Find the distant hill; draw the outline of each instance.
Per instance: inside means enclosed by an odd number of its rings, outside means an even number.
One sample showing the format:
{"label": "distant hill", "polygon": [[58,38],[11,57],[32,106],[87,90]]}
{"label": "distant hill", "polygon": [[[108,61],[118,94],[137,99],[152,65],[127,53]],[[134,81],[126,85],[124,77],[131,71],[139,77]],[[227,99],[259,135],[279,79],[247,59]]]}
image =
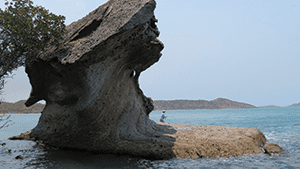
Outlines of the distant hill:
{"label": "distant hill", "polygon": [[297,103],[293,104],[287,107],[300,107],[300,103]]}
{"label": "distant hill", "polygon": [[20,101],[13,103],[5,102],[1,102],[0,107],[0,111],[1,115],[3,113],[41,113],[41,112],[44,108],[45,105],[43,104],[37,103],[32,106],[28,108],[26,107],[24,103],[27,102],[24,100],[20,100]]}
{"label": "distant hill", "polygon": [[259,108],[272,108],[279,107],[281,106],[272,105],[268,105],[266,106],[259,106]]}
{"label": "distant hill", "polygon": [[166,101],[162,100],[154,101],[155,108],[153,109],[156,110],[180,110],[199,109],[225,109],[244,108],[257,108],[254,106],[249,104],[237,102],[222,98],[219,98],[211,101],[201,100],[178,100]]}
{"label": "distant hill", "polygon": [[[211,101],[201,100],[174,100],[170,101],[160,100],[154,101],[155,110],[180,110],[199,109],[224,109],[245,108],[256,108],[255,106],[248,104],[237,102],[222,98],[219,98]],[[27,101],[23,100],[21,100],[15,103],[3,102],[1,102],[0,107],[0,113],[32,113],[39,113],[43,110],[45,105],[43,104],[37,103],[32,106],[28,108],[23,104]]]}

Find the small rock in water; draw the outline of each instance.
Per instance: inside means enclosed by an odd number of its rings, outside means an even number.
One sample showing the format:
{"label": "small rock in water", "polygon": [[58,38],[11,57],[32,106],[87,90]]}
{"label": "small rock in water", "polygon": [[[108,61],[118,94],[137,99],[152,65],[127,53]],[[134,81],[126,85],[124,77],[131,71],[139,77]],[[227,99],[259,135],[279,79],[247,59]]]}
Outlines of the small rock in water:
{"label": "small rock in water", "polygon": [[14,158],[16,159],[21,159],[21,160],[25,158],[21,155],[19,155]]}
{"label": "small rock in water", "polygon": [[264,147],[265,153],[271,155],[271,156],[278,155],[282,154],[285,150],[278,145],[276,144],[270,143],[272,144],[266,144]]}
{"label": "small rock in water", "polygon": [[5,146],[7,144],[5,143],[0,143],[0,145]]}

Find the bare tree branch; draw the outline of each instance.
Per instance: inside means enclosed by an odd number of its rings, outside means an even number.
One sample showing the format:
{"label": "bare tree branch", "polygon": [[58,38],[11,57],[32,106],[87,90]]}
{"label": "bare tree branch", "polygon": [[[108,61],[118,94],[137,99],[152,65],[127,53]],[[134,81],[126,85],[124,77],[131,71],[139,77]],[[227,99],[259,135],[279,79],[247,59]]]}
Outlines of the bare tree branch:
{"label": "bare tree branch", "polygon": [[8,124],[12,121],[8,119],[12,116],[10,115],[9,115],[5,117],[5,113],[2,115],[0,115],[0,122],[1,124],[3,122],[5,123],[1,125],[0,123],[0,125],[0,129],[5,128],[3,127],[7,127],[12,124]]}

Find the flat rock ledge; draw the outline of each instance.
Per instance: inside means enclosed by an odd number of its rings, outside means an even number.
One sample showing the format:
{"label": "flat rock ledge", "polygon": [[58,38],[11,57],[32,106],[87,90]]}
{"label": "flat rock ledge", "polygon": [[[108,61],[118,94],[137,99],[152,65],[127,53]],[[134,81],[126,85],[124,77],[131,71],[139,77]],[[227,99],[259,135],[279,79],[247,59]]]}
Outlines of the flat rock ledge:
{"label": "flat rock ledge", "polygon": [[[119,147],[114,150],[102,152],[100,150],[99,153],[106,153],[125,154],[133,156],[138,156],[150,159],[160,159],[183,158],[190,158],[194,159],[201,158],[228,158],[253,154],[261,154],[261,153],[272,156],[277,156],[281,155],[286,151],[279,146],[279,145],[271,143],[267,144],[267,140],[262,132],[255,128],[242,128],[234,127],[212,126],[185,125],[165,123],[157,123],[160,130],[165,132],[164,136],[156,136],[157,140],[153,139],[153,143],[145,142],[143,144],[139,143],[135,144],[120,143]],[[37,140],[34,138],[30,137],[31,130],[18,136],[9,137],[10,140],[31,140],[40,143],[47,143],[47,140]],[[136,151],[125,152],[121,153],[121,149],[125,150],[130,149],[136,149]],[[156,145],[157,144],[161,144],[158,149],[150,144]],[[160,139],[166,140],[167,137],[169,141],[162,143]],[[139,152],[145,152],[142,154]]]}

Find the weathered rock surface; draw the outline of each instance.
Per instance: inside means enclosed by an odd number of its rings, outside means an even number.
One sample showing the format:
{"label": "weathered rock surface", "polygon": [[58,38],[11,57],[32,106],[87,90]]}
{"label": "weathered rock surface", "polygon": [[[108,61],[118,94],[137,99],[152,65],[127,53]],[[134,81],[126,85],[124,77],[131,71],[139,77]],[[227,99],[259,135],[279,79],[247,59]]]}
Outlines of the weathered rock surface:
{"label": "weathered rock surface", "polygon": [[[152,139],[152,141],[145,141],[141,142],[137,139],[136,144],[129,144],[123,141],[118,145],[114,151],[109,151],[109,153],[115,153],[119,154],[121,152],[132,155],[155,159],[164,159],[177,157],[180,158],[227,158],[245,155],[265,153],[265,154],[274,156],[281,155],[284,151],[282,148],[275,144],[266,144],[266,139],[264,135],[260,130],[253,128],[224,127],[220,126],[208,126],[188,125],[184,125],[165,123],[155,123],[157,131],[164,133],[163,135],[155,135]],[[34,138],[30,138],[29,135],[31,131],[9,138],[12,140],[34,140]],[[37,144],[44,146],[40,140],[36,140]],[[129,148],[132,152],[126,152]],[[137,149],[133,149],[134,146]]]}
{"label": "weathered rock surface", "polygon": [[[67,27],[68,32],[61,47],[57,48],[50,46],[48,51],[39,55],[37,61],[32,63],[27,63],[26,68],[32,87],[31,95],[25,104],[29,106],[41,99],[46,100],[46,105],[43,111],[38,124],[32,131],[30,136],[43,141],[49,146],[75,148],[113,153],[123,153],[141,156],[155,156],[154,151],[160,149],[160,144],[153,144],[152,141],[159,135],[166,138],[159,141],[163,144],[170,144],[169,137],[165,137],[164,133],[160,131],[158,125],[151,121],[147,115],[154,109],[151,99],[145,97],[137,82],[141,72],[145,70],[159,60],[164,45],[157,39],[159,32],[155,23],[157,21],[154,15],[156,4],[155,0],[111,0],[85,17]],[[151,142],[149,149],[143,151],[144,142]]]}
{"label": "weathered rock surface", "polygon": [[260,130],[253,128],[224,127],[220,126],[208,126],[186,125],[171,124],[176,131],[177,132],[169,136],[176,139],[174,145],[173,150],[177,157],[186,158],[224,158],[233,157],[252,154],[257,154],[262,153],[262,147],[266,144],[266,139],[264,135]]}
{"label": "weathered rock surface", "polygon": [[181,125],[156,123],[149,119],[148,115],[153,109],[153,101],[145,96],[139,86],[138,79],[141,73],[159,60],[164,45],[157,39],[159,32],[155,24],[156,20],[153,12],[157,3],[153,0],[111,0],[82,19],[66,27],[68,32],[59,48],[49,46],[49,50],[40,54],[35,61],[26,63],[26,68],[32,87],[31,95],[25,104],[30,106],[42,99],[46,100],[46,105],[39,120],[38,125],[30,132],[22,135],[28,139],[41,140],[45,145],[63,148],[73,148],[108,153],[125,154],[155,159],[163,159],[177,157],[188,158],[217,157],[228,157],[249,154],[261,153],[266,140],[263,134],[258,129],[248,129],[224,127],[187,126]]}

